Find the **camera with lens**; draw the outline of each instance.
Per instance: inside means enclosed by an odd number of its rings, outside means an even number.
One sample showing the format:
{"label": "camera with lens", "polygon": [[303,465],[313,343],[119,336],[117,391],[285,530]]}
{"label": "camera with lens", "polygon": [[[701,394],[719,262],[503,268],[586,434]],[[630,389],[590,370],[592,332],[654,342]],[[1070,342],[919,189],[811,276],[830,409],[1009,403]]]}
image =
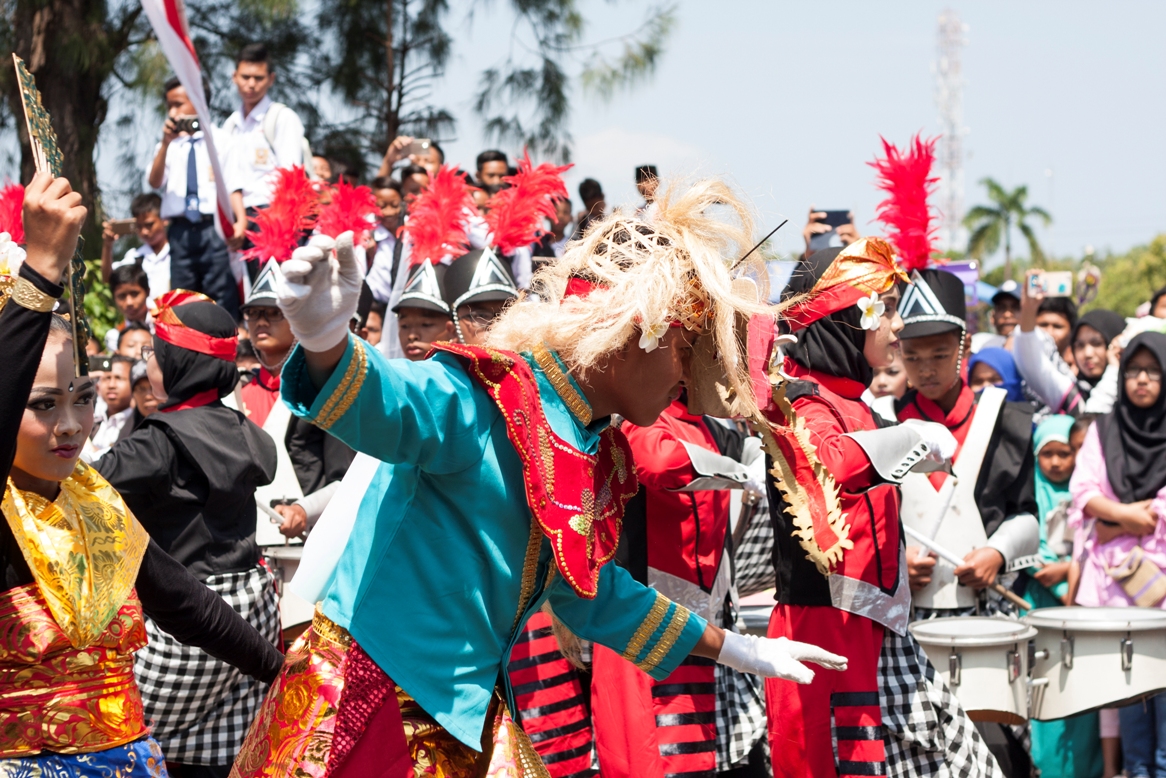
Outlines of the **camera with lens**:
{"label": "camera with lens", "polygon": [[202,128],[197,117],[191,117],[181,117],[174,119],[175,128],[176,132],[181,133],[193,134],[197,132]]}

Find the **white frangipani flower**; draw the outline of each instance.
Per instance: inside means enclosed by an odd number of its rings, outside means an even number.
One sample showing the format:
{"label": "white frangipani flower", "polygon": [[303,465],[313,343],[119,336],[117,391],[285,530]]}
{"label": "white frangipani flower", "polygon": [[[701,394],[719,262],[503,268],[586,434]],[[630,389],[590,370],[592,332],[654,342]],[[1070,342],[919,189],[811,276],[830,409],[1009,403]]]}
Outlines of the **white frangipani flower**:
{"label": "white frangipani flower", "polygon": [[860,326],[864,329],[872,331],[877,330],[880,325],[880,320],[885,311],[885,305],[879,298],[875,292],[871,292],[870,297],[860,299],[857,304],[861,314]]}
{"label": "white frangipani flower", "polygon": [[644,325],[642,329],[642,334],[638,345],[646,352],[650,352],[656,349],[659,345],[659,341],[667,332],[669,326],[666,322],[650,325]]}

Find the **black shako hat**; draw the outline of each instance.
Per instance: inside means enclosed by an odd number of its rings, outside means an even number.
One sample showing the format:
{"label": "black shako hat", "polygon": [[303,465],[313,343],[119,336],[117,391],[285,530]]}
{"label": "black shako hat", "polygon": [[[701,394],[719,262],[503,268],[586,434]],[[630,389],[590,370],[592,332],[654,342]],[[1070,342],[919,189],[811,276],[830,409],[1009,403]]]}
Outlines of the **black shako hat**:
{"label": "black shako hat", "polygon": [[415,308],[429,310],[452,316],[450,309],[444,299],[443,279],[448,269],[444,264],[435,264],[427,259],[411,269],[405,288],[397,304],[391,309],[395,314],[402,308]]}
{"label": "black shako hat", "polygon": [[899,311],[904,323],[904,328],[899,334],[900,339],[918,338],[958,330],[966,330],[966,305],[964,284],[957,276],[941,269],[929,268],[915,271],[911,277],[911,283],[906,287],[899,304]]}

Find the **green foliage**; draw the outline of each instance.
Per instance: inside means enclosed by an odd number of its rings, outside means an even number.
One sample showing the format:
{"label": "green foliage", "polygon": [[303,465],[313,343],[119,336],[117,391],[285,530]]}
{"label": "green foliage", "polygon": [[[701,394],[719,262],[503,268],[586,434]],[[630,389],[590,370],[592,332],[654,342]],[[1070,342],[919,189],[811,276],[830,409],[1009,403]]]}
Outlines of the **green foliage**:
{"label": "green foliage", "polygon": [[1147,245],[1138,246],[1123,254],[1093,260],[1103,270],[1098,296],[1091,306],[1111,309],[1125,316],[1133,316],[1138,305],[1148,301],[1155,291],[1166,285],[1166,234],[1159,234]]}
{"label": "green foliage", "polygon": [[654,72],[659,58],[664,53],[664,45],[676,22],[675,5],[654,10],[638,31],[613,41],[622,44],[622,50],[613,57],[605,55],[601,48],[597,47],[582,73],[581,79],[584,89],[607,100],[619,89],[626,89],[634,86]]}
{"label": "green foliage", "polygon": [[101,280],[100,260],[87,260],[86,265],[84,309],[94,335],[103,344],[107,330],[115,327],[120,323],[121,317],[114,303],[109,286]]}
{"label": "green foliage", "polygon": [[985,178],[980,181],[986,188],[991,205],[978,205],[970,209],[962,222],[970,231],[967,255],[979,259],[995,253],[1003,242],[1005,251],[1004,274],[1006,278],[1012,278],[1012,261],[1011,234],[1013,227],[1019,230],[1028,244],[1030,255],[1038,267],[1043,266],[1044,255],[1028,220],[1034,218],[1042,220],[1047,227],[1053,219],[1044,209],[1037,206],[1027,206],[1027,186],[1020,186],[1011,191],[1006,190],[992,178]]}

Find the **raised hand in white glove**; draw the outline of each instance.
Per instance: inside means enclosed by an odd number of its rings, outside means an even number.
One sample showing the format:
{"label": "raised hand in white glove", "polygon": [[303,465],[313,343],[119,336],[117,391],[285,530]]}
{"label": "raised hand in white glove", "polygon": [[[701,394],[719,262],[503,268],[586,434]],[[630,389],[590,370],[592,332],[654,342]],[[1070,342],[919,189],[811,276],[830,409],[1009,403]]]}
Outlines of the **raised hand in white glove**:
{"label": "raised hand in white glove", "polygon": [[307,246],[297,248],[290,259],[283,263],[273,283],[279,306],[288,320],[293,333],[306,351],[325,352],[346,340],[352,318],[357,308],[364,272],[353,252],[353,232],[342,233],[336,240],[323,235],[313,236]]}
{"label": "raised hand in white glove", "polygon": [[736,633],[725,630],[723,646],[716,662],[740,671],[764,677],[775,677],[804,684],[811,683],[815,673],[801,661],[810,661],[832,670],[846,670],[847,659],[811,644],[791,641],[783,637],[774,639]]}
{"label": "raised hand in white glove", "polygon": [[910,419],[903,422],[904,425],[909,427],[918,433],[930,449],[925,458],[928,461],[940,464],[951,461],[955,455],[959,444],[949,430],[943,425],[938,423],[916,419]]}

